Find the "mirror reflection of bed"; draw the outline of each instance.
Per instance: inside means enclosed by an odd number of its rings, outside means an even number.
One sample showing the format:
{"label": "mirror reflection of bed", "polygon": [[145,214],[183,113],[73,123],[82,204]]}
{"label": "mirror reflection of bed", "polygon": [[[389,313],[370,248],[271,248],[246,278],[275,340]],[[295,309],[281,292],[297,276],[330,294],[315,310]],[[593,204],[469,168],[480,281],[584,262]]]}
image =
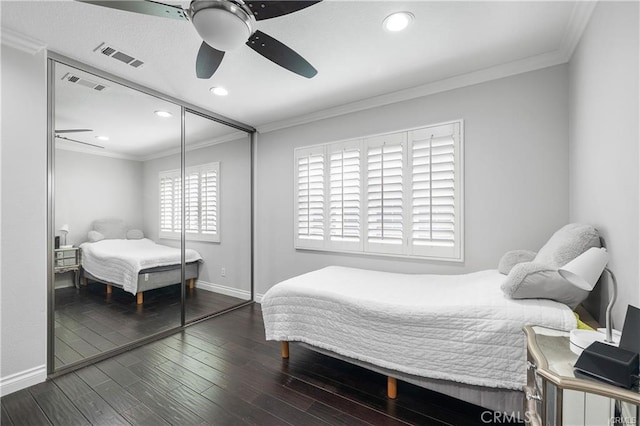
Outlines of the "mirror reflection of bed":
{"label": "mirror reflection of bed", "polygon": [[[70,258],[59,260],[70,263],[63,268],[55,268],[55,365],[59,368],[180,325],[182,308],[181,261],[182,196],[181,191],[181,110],[179,106],[63,64],[56,64],[55,119],[56,138],[54,161],[54,226],[62,243],[78,253],[77,267]],[[250,139],[246,133],[199,115],[186,111],[185,128],[185,225],[186,229],[184,290],[186,322],[229,309],[251,298],[250,255],[250,190],[251,162]],[[86,83],[79,85],[72,76]]]}

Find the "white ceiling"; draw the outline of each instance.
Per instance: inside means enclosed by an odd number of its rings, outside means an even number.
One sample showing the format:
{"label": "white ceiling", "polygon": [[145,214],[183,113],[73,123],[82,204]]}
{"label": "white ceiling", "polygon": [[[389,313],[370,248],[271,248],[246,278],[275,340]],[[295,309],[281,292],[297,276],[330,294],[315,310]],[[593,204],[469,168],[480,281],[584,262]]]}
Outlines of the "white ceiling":
{"label": "white ceiling", "polygon": [[[191,23],[137,14],[71,1],[1,1],[3,36],[19,34],[58,53],[214,112],[258,128],[263,131],[335,114],[422,95],[431,92],[565,62],[575,46],[593,7],[590,2],[544,1],[463,2],[459,1],[325,1],[293,14],[259,22],[257,28],[291,47],[318,69],[318,75],[309,80],[282,69],[245,46],[227,53],[219,69],[210,80],[198,80],[195,75],[195,58],[201,41]],[[413,25],[404,33],[392,34],[382,30],[381,21],[390,13],[402,10],[415,14]],[[92,51],[102,42],[106,42],[146,62],[143,67],[137,69]],[[215,97],[208,92],[211,86],[225,86],[231,93],[226,97]]]}

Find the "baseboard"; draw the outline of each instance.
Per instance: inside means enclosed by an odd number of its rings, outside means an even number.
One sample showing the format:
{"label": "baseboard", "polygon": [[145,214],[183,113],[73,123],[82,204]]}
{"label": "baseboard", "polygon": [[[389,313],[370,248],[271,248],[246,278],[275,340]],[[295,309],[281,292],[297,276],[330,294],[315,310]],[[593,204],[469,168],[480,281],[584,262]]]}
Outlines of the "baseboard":
{"label": "baseboard", "polygon": [[204,290],[218,293],[223,294],[229,296],[236,297],[245,300],[249,300],[251,297],[251,292],[219,284],[212,283],[197,279],[196,284],[196,288]]}
{"label": "baseboard", "polygon": [[264,294],[255,294],[254,301],[258,303],[261,303],[262,301],[262,297],[263,299]]}
{"label": "baseboard", "polygon": [[0,396],[4,396],[17,391],[24,389],[28,387],[45,381],[47,376],[46,365],[42,365],[21,372],[15,373],[5,377],[0,378]]}

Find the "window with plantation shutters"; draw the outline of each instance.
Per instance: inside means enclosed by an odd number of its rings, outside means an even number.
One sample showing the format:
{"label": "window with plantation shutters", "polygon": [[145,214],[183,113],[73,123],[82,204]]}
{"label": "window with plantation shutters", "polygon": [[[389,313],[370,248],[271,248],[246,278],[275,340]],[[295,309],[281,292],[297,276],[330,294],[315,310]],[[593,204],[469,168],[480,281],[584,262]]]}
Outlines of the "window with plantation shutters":
{"label": "window with plantation shutters", "polygon": [[297,220],[297,241],[306,247],[321,247],[325,237],[325,156],[323,148],[296,150],[297,198],[296,214]]}
{"label": "window with plantation shutters", "polygon": [[411,142],[411,161],[412,181],[411,204],[412,204],[410,245],[414,254],[429,256],[444,255],[454,258],[457,254],[456,242],[459,238],[460,216],[457,206],[460,194],[456,184],[459,177],[456,172],[456,139],[459,133],[459,122],[450,124],[430,127],[411,131],[409,135]]}
{"label": "window with plantation shutters", "polygon": [[[187,239],[220,242],[219,229],[218,207],[219,191],[219,163],[215,162],[187,168],[185,175],[185,230]],[[182,194],[181,175],[179,170],[160,172],[160,238],[180,238],[182,211]]]}
{"label": "window with plantation shutters", "polygon": [[459,261],[463,259],[462,120],[360,139],[296,149],[296,248],[367,253]]}
{"label": "window with plantation shutters", "polygon": [[200,179],[200,203],[201,207],[200,224],[200,232],[204,235],[218,235],[218,183],[219,165],[217,167],[202,171]]}
{"label": "window with plantation shutters", "polygon": [[366,239],[365,250],[371,252],[394,253],[404,253],[404,229],[403,220],[406,213],[404,203],[404,195],[406,191],[404,183],[406,134],[402,133],[396,133],[363,140],[366,147],[366,212],[367,216],[366,225]]}
{"label": "window with plantation shutters", "polygon": [[362,244],[361,219],[361,170],[360,166],[361,160],[361,144],[357,142],[334,144],[329,147],[329,240],[332,246],[338,248],[360,248]]}

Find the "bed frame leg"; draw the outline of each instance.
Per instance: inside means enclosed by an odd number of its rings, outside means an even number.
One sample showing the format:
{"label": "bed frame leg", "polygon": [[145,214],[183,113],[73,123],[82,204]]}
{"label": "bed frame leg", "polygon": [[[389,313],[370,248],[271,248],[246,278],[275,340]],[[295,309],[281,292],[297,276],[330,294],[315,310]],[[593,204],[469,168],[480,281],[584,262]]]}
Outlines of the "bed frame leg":
{"label": "bed frame leg", "polygon": [[106,294],[110,295],[111,293],[112,295],[113,290],[112,286],[110,284],[106,284]]}
{"label": "bed frame leg", "polygon": [[288,359],[289,357],[289,342],[287,341],[283,341],[281,342],[281,346],[282,358],[284,359]]}
{"label": "bed frame leg", "polygon": [[188,284],[189,289],[194,289],[195,287],[195,280],[196,279],[193,278],[189,279]]}
{"label": "bed frame leg", "polygon": [[137,300],[137,305],[142,305],[143,303],[143,292],[139,292],[136,294]]}
{"label": "bed frame leg", "polygon": [[86,286],[88,285],[88,279],[85,277],[81,277],[80,282],[81,280],[81,285]]}
{"label": "bed frame leg", "polygon": [[387,381],[387,395],[389,399],[396,399],[397,397],[397,379],[393,377],[388,376]]}

